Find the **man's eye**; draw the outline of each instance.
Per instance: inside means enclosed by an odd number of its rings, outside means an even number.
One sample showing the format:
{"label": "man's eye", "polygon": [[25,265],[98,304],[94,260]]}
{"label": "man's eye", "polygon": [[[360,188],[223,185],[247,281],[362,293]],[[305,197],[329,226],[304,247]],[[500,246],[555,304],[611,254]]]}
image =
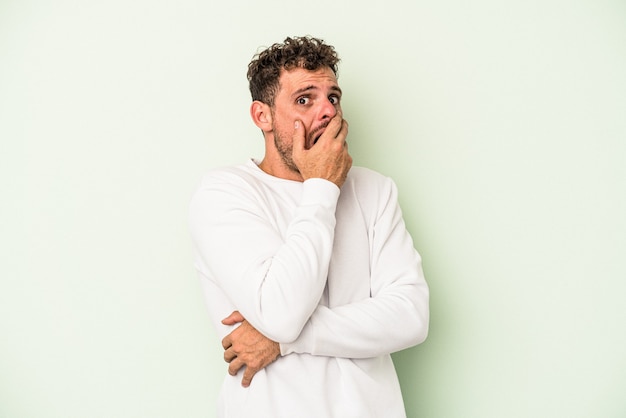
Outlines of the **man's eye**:
{"label": "man's eye", "polygon": [[305,105],[309,103],[309,98],[305,97],[301,97],[297,99],[297,103],[303,105]]}
{"label": "man's eye", "polygon": [[333,95],[329,97],[329,101],[334,105],[338,104],[340,100],[339,96]]}

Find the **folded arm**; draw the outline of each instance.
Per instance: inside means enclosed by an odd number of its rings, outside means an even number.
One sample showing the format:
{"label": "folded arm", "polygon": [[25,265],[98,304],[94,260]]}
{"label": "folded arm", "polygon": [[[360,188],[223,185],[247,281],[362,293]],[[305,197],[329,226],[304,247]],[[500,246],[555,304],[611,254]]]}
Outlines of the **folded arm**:
{"label": "folded arm", "polygon": [[427,335],[429,322],[429,291],[423,273],[420,256],[414,249],[413,242],[406,229],[397,200],[395,184],[391,183],[387,188],[386,201],[382,206],[371,233],[371,277],[363,280],[370,280],[371,297],[362,300],[333,307],[318,305],[295,341],[280,343],[281,354],[299,353],[346,358],[367,358],[398,351],[423,342]]}
{"label": "folded arm", "polygon": [[429,317],[429,291],[423,273],[421,259],[406,228],[397,197],[397,188],[391,180],[385,179],[379,181],[376,195],[378,199],[377,208],[369,234],[370,256],[370,297],[350,303],[332,307],[318,305],[296,341],[281,344],[282,354],[297,353],[349,358],[366,358],[394,352],[416,345],[424,341],[428,333]]}
{"label": "folded arm", "polygon": [[280,225],[281,217],[276,215],[272,210],[288,210],[284,208],[274,208],[260,190],[238,176],[227,173],[218,173],[206,179],[192,200],[190,218],[193,237],[199,259],[199,268],[215,281],[241,313],[252,325],[266,336],[276,341],[287,342],[295,340],[317,305],[326,281],[334,234],[336,205],[340,190],[333,183],[319,179],[311,179],[303,182],[301,202],[295,206],[289,225]]}

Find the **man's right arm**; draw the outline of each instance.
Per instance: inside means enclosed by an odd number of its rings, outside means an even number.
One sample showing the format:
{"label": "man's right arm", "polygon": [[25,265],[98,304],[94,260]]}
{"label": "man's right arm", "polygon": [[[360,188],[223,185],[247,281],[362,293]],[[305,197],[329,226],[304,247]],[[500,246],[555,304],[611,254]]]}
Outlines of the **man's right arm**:
{"label": "man's right arm", "polygon": [[[318,303],[325,285],[332,251],[335,223],[335,212],[341,186],[345,180],[352,163],[345,141],[348,127],[339,112],[313,147],[305,149],[305,130],[300,121],[295,122],[293,138],[293,157],[304,179],[300,201],[294,212],[281,217],[271,212],[281,210],[280,204],[250,184],[257,180],[245,181],[242,177],[225,171],[207,177],[192,200],[190,218],[192,235],[199,259],[199,266],[228,296],[231,302],[255,328],[274,341],[290,342],[296,339]],[[290,218],[287,228],[273,224]],[[259,184],[260,189],[268,186]]]}
{"label": "man's right arm", "polygon": [[335,212],[339,191],[335,185],[325,180],[315,179],[306,180],[303,185],[301,201],[283,235],[272,219],[272,203],[262,202],[263,196],[241,177],[228,172],[220,172],[205,178],[201,187],[192,200],[190,218],[192,235],[198,258],[198,267],[222,289],[231,302],[254,327],[272,340],[286,342],[295,340],[306,322],[316,307],[325,285],[334,236]]}

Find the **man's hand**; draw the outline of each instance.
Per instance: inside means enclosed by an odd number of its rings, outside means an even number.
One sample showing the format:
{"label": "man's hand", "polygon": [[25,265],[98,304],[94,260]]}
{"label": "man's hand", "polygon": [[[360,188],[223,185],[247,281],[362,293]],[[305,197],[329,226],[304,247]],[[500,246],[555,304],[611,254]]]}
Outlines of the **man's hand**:
{"label": "man's hand", "polygon": [[225,325],[234,325],[241,322],[241,325],[234,330],[222,340],[222,345],[224,349],[224,360],[229,364],[228,371],[230,375],[235,376],[242,367],[246,367],[242,380],[242,387],[248,387],[254,375],[259,371],[266,367],[277,359],[280,355],[280,347],[278,343],[267,338],[254,328],[238,311],[235,311],[221,322]]}
{"label": "man's hand", "polygon": [[311,178],[322,178],[330,181],[341,187],[352,164],[352,159],[348,152],[346,140],[348,132],[348,124],[342,117],[342,113],[338,112],[328,125],[318,140],[307,150],[304,128],[301,121],[296,121],[294,126],[293,149],[293,159],[304,180]]}

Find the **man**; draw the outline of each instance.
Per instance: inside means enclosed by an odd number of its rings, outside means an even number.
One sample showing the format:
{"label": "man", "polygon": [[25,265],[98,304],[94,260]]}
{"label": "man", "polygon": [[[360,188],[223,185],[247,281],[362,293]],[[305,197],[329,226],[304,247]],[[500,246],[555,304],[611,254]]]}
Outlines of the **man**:
{"label": "man", "polygon": [[190,219],[198,269],[212,320],[223,338],[224,358],[229,364],[219,400],[219,417],[405,417],[400,389],[390,353],[421,343],[428,333],[428,289],[422,273],[421,260],[404,225],[393,181],[366,168],[353,167],[346,143],[348,127],[341,110],[342,92],[336,79],[338,58],[334,48],[313,37],[296,37],[274,45],[254,57],[247,72],[252,96],[251,117],[265,139],[265,155],[261,161],[251,160],[240,166],[212,170],[205,176],[191,203]]}

